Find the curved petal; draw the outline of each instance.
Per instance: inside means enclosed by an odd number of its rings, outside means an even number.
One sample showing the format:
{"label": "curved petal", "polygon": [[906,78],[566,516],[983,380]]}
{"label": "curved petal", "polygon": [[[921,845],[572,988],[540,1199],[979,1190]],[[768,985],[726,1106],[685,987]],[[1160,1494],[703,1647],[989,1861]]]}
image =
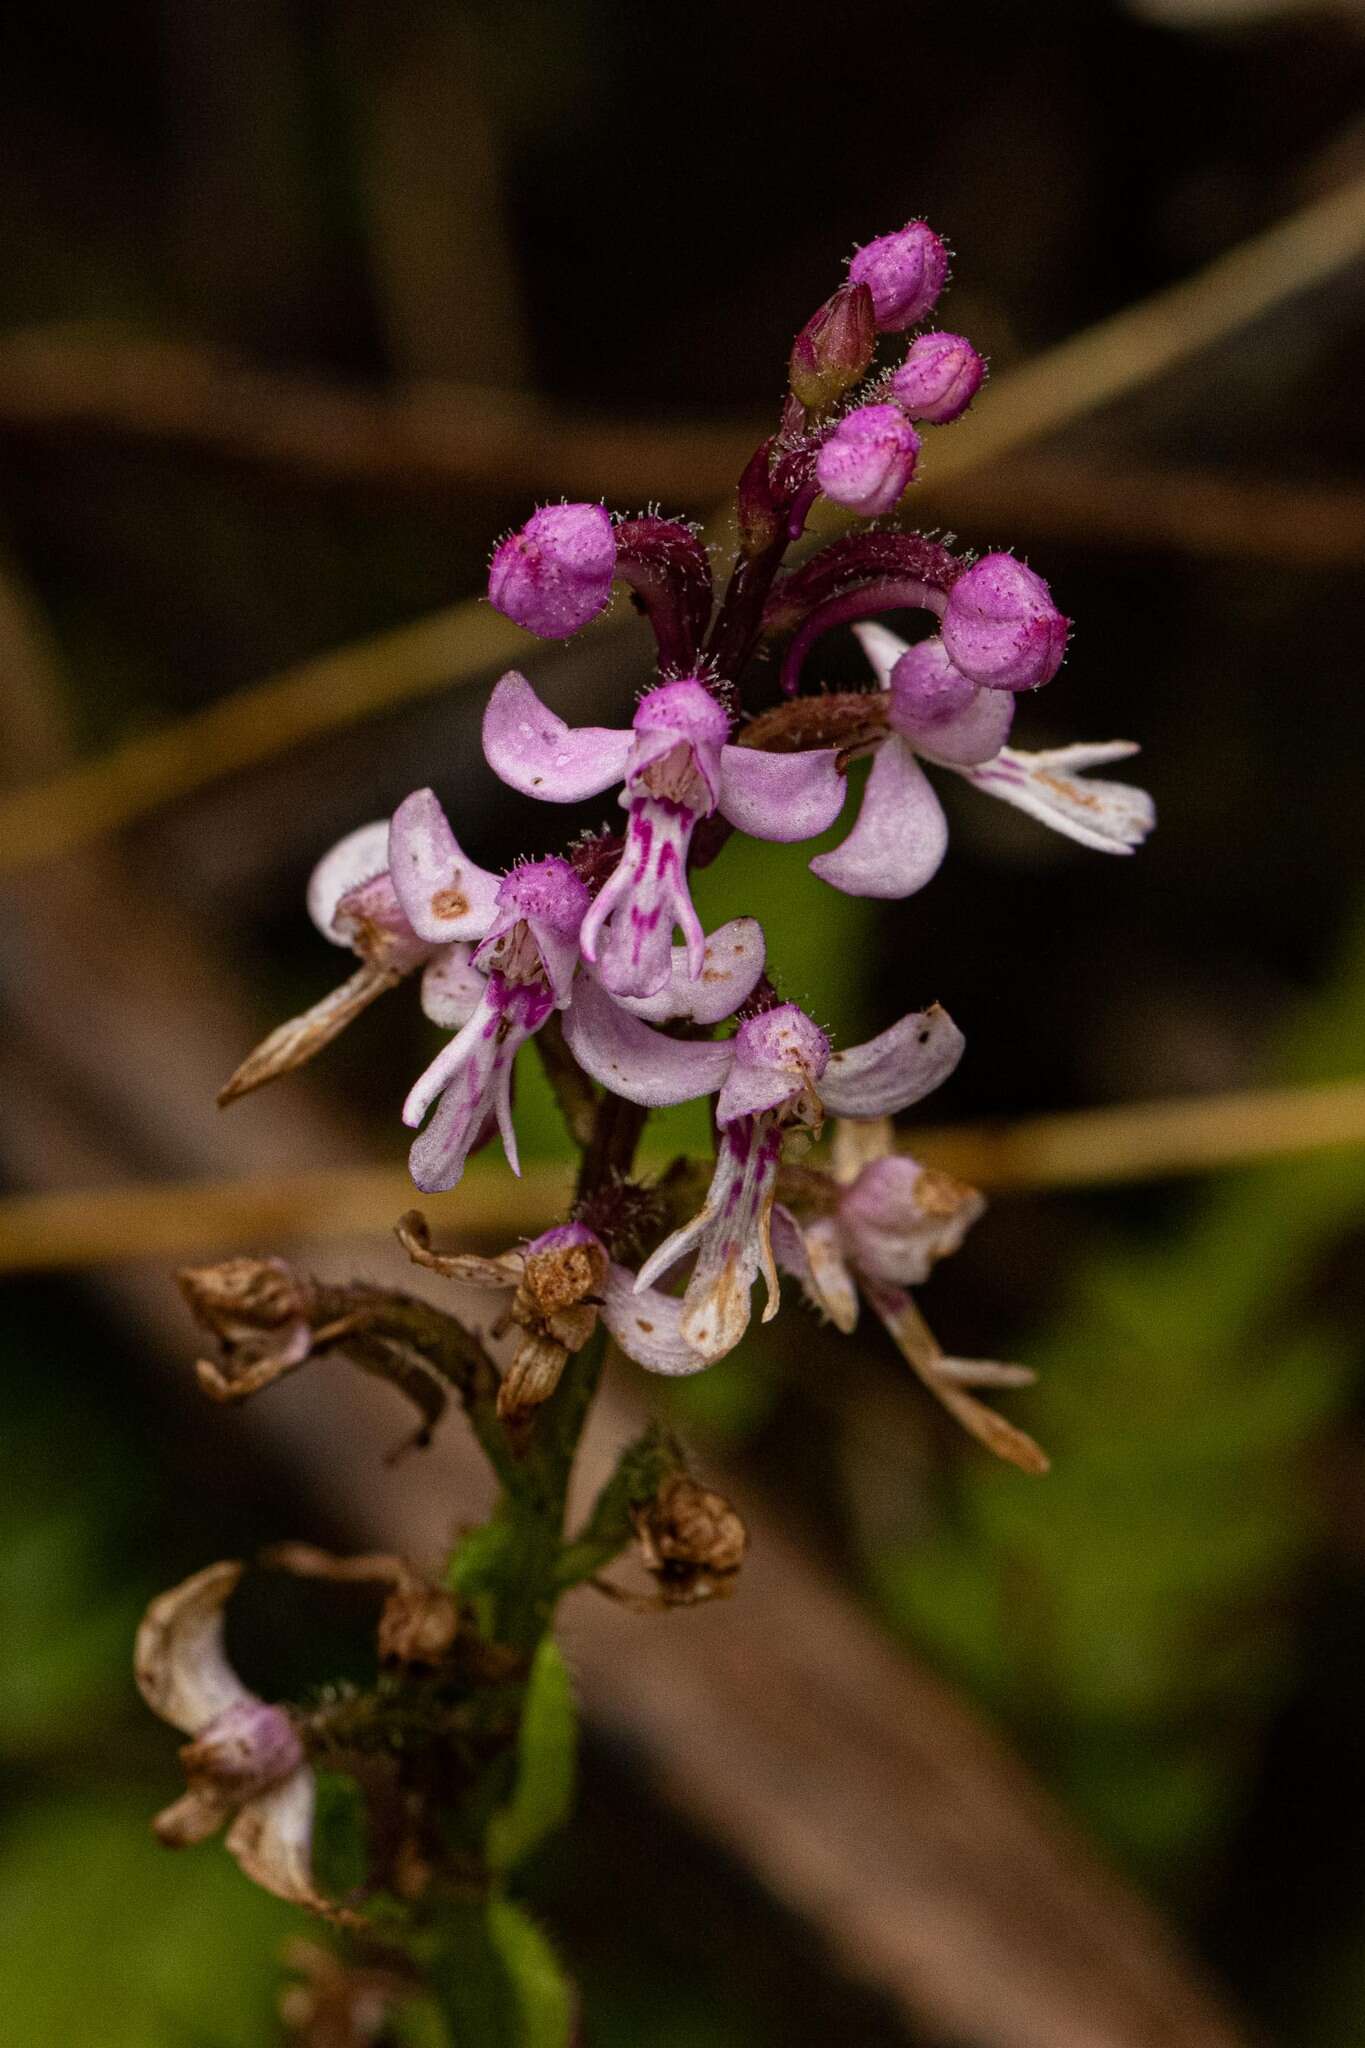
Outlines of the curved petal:
{"label": "curved petal", "polygon": [[525,677],[512,670],[497,683],[484,714],[482,735],[485,758],[500,779],[523,794],[543,800],[569,802],[599,794],[622,780],[635,736],[630,729],[571,727],[545,706]]}
{"label": "curved petal", "polygon": [[670,1376],[685,1376],[703,1370],[709,1362],[687,1344],[681,1333],[682,1301],[647,1287],[637,1290],[634,1274],[614,1263],[610,1266],[603,1296],[602,1320],[623,1352],[648,1370]]}
{"label": "curved petal", "polygon": [[907,1015],[868,1043],[832,1055],[818,1089],[825,1107],[839,1116],[869,1117],[893,1114],[926,1096],[951,1074],[960,1060],[965,1041],[962,1034],[942,1007],[933,1004],[927,1011]]}
{"label": "curved petal", "polygon": [[654,1024],[681,1018],[697,1024],[714,1024],[728,1017],[749,997],[765,966],[765,939],[757,919],[743,917],[730,920],[706,938],[700,976],[692,978],[687,947],[673,947],[670,979],[660,991],[646,998],[616,997],[617,1003],[634,1015]]}
{"label": "curved petal", "polygon": [[857,1288],[840,1247],[837,1223],[833,1217],[816,1217],[803,1228],[782,1204],[775,1203],[771,1218],[771,1242],[777,1265],[797,1279],[811,1305],[829,1318],[844,1335],[856,1329],[859,1311]]}
{"label": "curved petal", "polygon": [[1129,854],[1145,839],[1155,824],[1155,806],[1149,794],[1136,786],[1083,776],[1087,768],[1130,757],[1139,750],[1133,742],[1117,741],[1105,743],[1082,743],[1034,754],[1004,748],[994,760],[977,767],[957,770],[972,784],[1030,814],[1050,828],[1091,849],[1112,854]]}
{"label": "curved petal", "polygon": [[576,983],[573,1000],[564,1015],[565,1037],[576,1059],[589,1075],[611,1091],[639,1104],[654,1107],[674,1105],[718,1091],[734,1057],[731,1042],[673,1040],[619,1006],[590,974],[581,973]]}
{"label": "curved petal", "polygon": [[749,835],[769,841],[794,842],[819,835],[832,825],[842,808],[847,789],[846,779],[837,770],[838,749],[829,748],[785,754],[727,744],[722,750],[719,809],[732,824]]}
{"label": "curved petal", "polygon": [[943,859],[947,844],[947,823],[940,804],[908,743],[894,733],[879,747],[865,789],[859,817],[847,839],[836,850],[816,857],[808,865],[817,876],[845,893],[883,899],[898,899],[914,893],[930,880]]}
{"label": "curved petal", "polygon": [[413,792],[397,809],[390,824],[388,866],[398,900],[414,931],[431,943],[481,940],[492,925],[501,878],[473,864],[460,848],[443,809],[430,788]]}
{"label": "curved petal", "polygon": [[469,944],[456,942],[444,947],[432,957],[424,971],[421,983],[421,1008],[429,1020],[444,1028],[458,1031],[472,1016],[485,990],[485,977],[471,965]]}
{"label": "curved petal", "polygon": [[387,820],[377,820],[356,829],[341,840],[324,855],[312,872],[307,886],[306,899],[309,916],[321,934],[334,944],[350,945],[349,936],[336,932],[333,922],[338,902],[347,893],[384,872],[388,866],[389,825]]}
{"label": "curved petal", "polygon": [[186,1733],[194,1736],[230,1707],[256,1699],[226,1661],[223,1636],[224,1610],[243,1573],[240,1562],[226,1561],[209,1566],[153,1600],[138,1629],[135,1648],[135,1679],[145,1701],[160,1718]]}
{"label": "curved petal", "polygon": [[332,1910],[314,1887],[311,1852],[316,1793],[313,1771],[304,1764],[278,1783],[244,1804],[225,1837],[225,1844],[247,1877],[275,1896],[323,1913]]}

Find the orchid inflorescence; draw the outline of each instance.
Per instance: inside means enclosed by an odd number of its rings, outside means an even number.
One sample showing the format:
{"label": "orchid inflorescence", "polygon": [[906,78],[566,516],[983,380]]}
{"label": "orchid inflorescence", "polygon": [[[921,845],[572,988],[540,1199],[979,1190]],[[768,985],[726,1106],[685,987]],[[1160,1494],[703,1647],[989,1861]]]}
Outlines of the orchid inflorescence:
{"label": "orchid inflorescence", "polygon": [[[851,1331],[865,1299],[926,1385],[984,1444],[1028,1470],[1045,1469],[1043,1453],[971,1391],[1027,1381],[1023,1368],[944,1357],[908,1294],[981,1214],[981,1197],[897,1151],[889,1119],[933,1091],[959,1063],[963,1035],[937,1004],[903,1016],[865,1044],[835,1051],[818,1023],[776,987],[757,904],[707,934],[692,900],[690,877],[736,834],[794,844],[827,834],[850,803],[852,764],[869,764],[851,830],[808,863],[822,883],[852,896],[901,900],[926,886],[944,859],[949,827],[927,769],[958,777],[1091,849],[1130,853],[1154,822],[1144,791],[1088,773],[1136,751],[1126,740],[1025,753],[1009,745],[1018,701],[1054,677],[1070,631],[1043,578],[1009,552],[970,556],[888,522],[917,473],[926,431],[960,418],[982,385],[983,360],[965,337],[926,327],[949,268],[944,241],[918,220],[857,250],[844,281],[795,336],[781,417],[740,476],[728,573],[695,527],[655,511],[619,518],[597,503],[545,504],[493,551],[487,596],[499,611],[539,640],[565,641],[600,617],[622,584],[653,630],[657,666],[628,726],[568,725],[515,669],[493,687],[481,726],[486,766],[522,798],[569,806],[617,793],[621,822],[498,875],[473,860],[431,788],[348,835],[320,861],[307,891],[313,923],[359,962],[341,988],[267,1038],[223,1090],[228,1101],[308,1060],[380,994],[419,973],[421,1009],[449,1037],[404,1100],[413,1182],[426,1193],[455,1188],[472,1153],[496,1135],[519,1172],[512,1086],[517,1052],[535,1038],[585,1155],[573,1214],[498,1258],[433,1250],[421,1217],[406,1218],[399,1234],[414,1260],[498,1304],[492,1339],[518,1330],[514,1354],[489,1386],[438,1361],[483,1433],[506,1431],[511,1485],[571,1359],[603,1332],[652,1373],[691,1375],[727,1355],[745,1334],[760,1273],[767,1321],[779,1310],[779,1267],[838,1330]],[[229,1352],[205,1383],[247,1391],[341,1334],[361,1363],[380,1371],[434,1346],[367,1296],[321,1323],[306,1287],[258,1263],[244,1278],[264,1302],[286,1291],[292,1308],[243,1337],[235,1274],[232,1319],[211,1312],[201,1274],[197,1310]],[[686,1172],[650,1189],[632,1174],[635,1144],[650,1109],[713,1098],[715,1148],[708,1189]],[[220,1709],[265,1730],[238,1804],[308,1797],[307,1763],[268,1709],[219,1687]],[[814,687],[815,650],[847,625],[871,667],[863,688]],[[828,1115],[839,1120],[829,1170],[804,1156]],[[192,1795],[191,1833],[232,1802],[200,1789]],[[209,1702],[178,1714],[157,1698],[203,1746]],[[907,336],[899,363],[877,367],[878,338]],[[811,522],[842,529],[788,562]],[[884,621],[920,613],[929,631],[904,639]],[[191,1599],[196,1614],[226,1596],[221,1575]]]}

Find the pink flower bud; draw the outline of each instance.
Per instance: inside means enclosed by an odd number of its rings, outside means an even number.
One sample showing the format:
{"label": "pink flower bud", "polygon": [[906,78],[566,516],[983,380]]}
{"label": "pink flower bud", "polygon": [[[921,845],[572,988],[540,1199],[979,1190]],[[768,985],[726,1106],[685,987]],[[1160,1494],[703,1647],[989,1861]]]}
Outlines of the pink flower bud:
{"label": "pink flower bud", "polygon": [[803,405],[819,412],[832,406],[857,384],[870,366],[876,347],[876,326],[872,296],[867,286],[850,280],[817,311],[795,339],[790,360],[790,388]]}
{"label": "pink flower bud", "polygon": [[498,544],[490,566],[488,593],[492,605],[522,627],[542,638],[563,639],[590,622],[608,604],[616,560],[616,540],[609,513],[599,504],[579,503],[544,506],[519,531]]}
{"label": "pink flower bud", "polygon": [[1047,583],[1007,552],[984,556],[953,584],[942,621],[942,638],[953,663],[972,680],[993,689],[1016,691],[1037,688],[1054,676],[1065,651],[1070,623],[1055,606]]}
{"label": "pink flower bud", "polygon": [[840,420],[820,450],[815,471],[824,495],[866,518],[891,512],[914,475],[921,439],[894,404],[863,406]]}
{"label": "pink flower bud", "polygon": [[881,332],[900,332],[924,318],[934,305],[947,277],[948,252],[942,240],[922,221],[914,221],[895,233],[878,238],[857,251],[849,267],[849,281],[866,283],[872,291],[877,325]]}
{"label": "pink flower bud", "polygon": [[964,337],[942,332],[922,334],[911,343],[905,359],[890,381],[890,395],[908,416],[935,424],[948,424],[965,411],[980,388],[985,367],[979,354]]}

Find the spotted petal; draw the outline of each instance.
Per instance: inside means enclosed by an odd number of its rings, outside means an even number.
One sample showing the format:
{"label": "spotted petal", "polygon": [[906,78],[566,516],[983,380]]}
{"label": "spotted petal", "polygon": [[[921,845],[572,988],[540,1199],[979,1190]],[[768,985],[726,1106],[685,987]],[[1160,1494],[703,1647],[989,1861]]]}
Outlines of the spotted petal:
{"label": "spotted petal", "polygon": [[842,808],[848,785],[836,766],[838,750],[831,748],[785,754],[726,744],[721,753],[720,811],[734,826],[753,837],[776,842],[794,842],[817,836],[833,824]]}
{"label": "spotted petal", "polygon": [[1089,768],[1130,757],[1139,750],[1134,742],[1115,741],[1106,743],[1081,743],[1049,751],[1029,753],[1003,748],[997,758],[980,766],[956,770],[975,786],[1019,808],[1056,831],[1095,851],[1127,855],[1142,843],[1155,824],[1155,808],[1150,795],[1134,785],[1088,777],[1083,772]]}
{"label": "spotted petal", "polygon": [[923,1012],[907,1015],[870,1042],[833,1054],[817,1089],[826,1108],[837,1115],[861,1117],[887,1116],[916,1102],[940,1085],[954,1071],[964,1048],[964,1037],[941,1006],[935,1005]]}
{"label": "spotted petal", "polygon": [[547,801],[574,802],[599,794],[623,780],[635,736],[630,729],[571,727],[545,706],[525,677],[512,670],[495,687],[484,715],[482,738],[486,760],[500,779],[523,794]]}
{"label": "spotted petal", "polygon": [[467,1023],[481,1000],[486,986],[485,977],[472,966],[470,959],[471,947],[466,943],[453,943],[442,948],[432,957],[424,971],[421,983],[421,1007],[426,1017],[443,1028],[457,1030]]}
{"label": "spotted petal", "polygon": [[809,867],[821,879],[848,894],[883,899],[899,899],[914,893],[932,878],[947,851],[947,824],[944,813],[908,742],[893,733],[879,747],[865,788],[860,813],[851,833],[836,850],[813,858]]}
{"label": "spotted petal", "polygon": [[656,1107],[678,1104],[719,1090],[733,1059],[732,1043],[671,1039],[619,1005],[590,974],[582,972],[576,981],[573,1000],[564,1015],[565,1037],[576,1059],[589,1075],[611,1091],[641,1105]]}
{"label": "spotted petal", "polygon": [[681,1331],[683,1301],[648,1287],[636,1291],[635,1276],[615,1262],[610,1267],[603,1296],[602,1319],[622,1350],[645,1369],[669,1376],[685,1376],[703,1370],[709,1362],[686,1342]]}
{"label": "spotted petal", "polygon": [[855,1330],[860,1312],[856,1286],[840,1247],[837,1220],[830,1216],[815,1217],[803,1227],[785,1206],[776,1202],[771,1215],[771,1242],[777,1265],[797,1279],[811,1305],[830,1319],[845,1335]]}
{"label": "spotted petal", "polygon": [[697,1024],[714,1024],[733,1014],[756,986],[765,964],[765,940],[757,920],[745,917],[731,920],[706,938],[700,976],[692,978],[687,947],[673,947],[670,979],[656,994],[641,998],[616,996],[614,1000],[633,1015],[655,1024],[681,1018]]}
{"label": "spotted petal", "polygon": [[482,940],[492,924],[500,878],[473,863],[460,847],[435,793],[428,788],[412,793],[397,809],[390,825],[388,867],[398,899],[414,931],[431,943]]}

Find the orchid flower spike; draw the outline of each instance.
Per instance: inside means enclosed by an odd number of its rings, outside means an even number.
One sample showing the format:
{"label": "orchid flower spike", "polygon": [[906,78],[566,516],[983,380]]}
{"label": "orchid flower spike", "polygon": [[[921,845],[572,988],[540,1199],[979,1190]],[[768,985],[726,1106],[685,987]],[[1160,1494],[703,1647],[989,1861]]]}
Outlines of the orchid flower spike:
{"label": "orchid flower spike", "polygon": [[1025,1368],[988,1361],[945,1358],[906,1290],[924,1283],[936,1261],[956,1251],[986,1205],[978,1191],[894,1151],[891,1125],[836,1126],[832,1205],[800,1220],[780,1203],[773,1209],[772,1242],[778,1265],[797,1279],[810,1303],[847,1335],[857,1327],[861,1290],[920,1379],[961,1425],[997,1455],[1032,1473],[1045,1472],[1049,1461],[1033,1440],[974,1396],[972,1387],[1015,1387],[1030,1384],[1035,1376]]}
{"label": "orchid flower spike", "polygon": [[547,801],[572,802],[600,794],[619,781],[629,824],[619,863],[582,921],[581,950],[613,995],[650,998],[670,983],[672,931],[682,930],[692,979],[702,974],[705,940],[688,888],[687,861],[695,824],[717,812],[738,828],[762,839],[793,841],[817,835],[837,817],[845,792],[834,749],[782,754],[729,745],[730,716],[706,685],[695,676],[665,683],[645,693],[630,728],[570,727],[543,704],[524,676],[512,671],[495,688],[485,716],[482,741],[489,764],[503,781],[524,794]]}
{"label": "orchid flower spike", "polygon": [[263,1702],[242,1683],[227,1661],[223,1641],[224,1610],[243,1573],[239,1562],[223,1562],[204,1569],[150,1603],[136,1640],[135,1673],[143,1697],[158,1716],[192,1738],[180,1751],[188,1782],[187,1793],[156,1817],[154,1831],[167,1846],[184,1846],[204,1840],[230,1819],[225,1845],[249,1878],[277,1896],[337,1918],[336,1910],[317,1892],[310,1863],[316,1785],[293,1721],[283,1708]]}
{"label": "orchid flower spike", "polygon": [[681,1336],[704,1365],[732,1350],[749,1323],[751,1286],[761,1267],[769,1288],[764,1320],[777,1313],[778,1295],[769,1231],[783,1137],[793,1127],[818,1128],[827,1108],[851,1117],[880,1116],[909,1105],[936,1087],[958,1063],[962,1036],[940,1008],[909,1016],[864,1046],[831,1055],[827,1038],[797,1006],[783,1003],[745,1020],[731,1040],[709,1041],[671,1039],[611,999],[586,977],[564,1027],[572,1052],[589,1074],[615,1093],[648,1106],[665,1106],[717,1092],[718,1158],[710,1190],[699,1215],[660,1245],[641,1267],[635,1286],[642,1291],[691,1251],[697,1260],[682,1301]]}
{"label": "orchid flower spike", "polygon": [[403,1108],[404,1122],[417,1129],[434,1102],[437,1111],[411,1147],[410,1166],[416,1185],[427,1192],[453,1187],[491,1118],[495,1121],[514,1172],[520,1168],[511,1113],[511,1074],[516,1052],[556,1008],[567,1005],[579,957],[579,933],[589,893],[568,862],[555,856],[515,868],[501,880],[468,861],[434,793],[422,789],[403,801],[392,821],[390,840],[394,887],[415,929],[430,940],[443,933],[450,941],[437,968],[424,979],[423,1000],[427,1014],[457,1033],[414,1085]]}

